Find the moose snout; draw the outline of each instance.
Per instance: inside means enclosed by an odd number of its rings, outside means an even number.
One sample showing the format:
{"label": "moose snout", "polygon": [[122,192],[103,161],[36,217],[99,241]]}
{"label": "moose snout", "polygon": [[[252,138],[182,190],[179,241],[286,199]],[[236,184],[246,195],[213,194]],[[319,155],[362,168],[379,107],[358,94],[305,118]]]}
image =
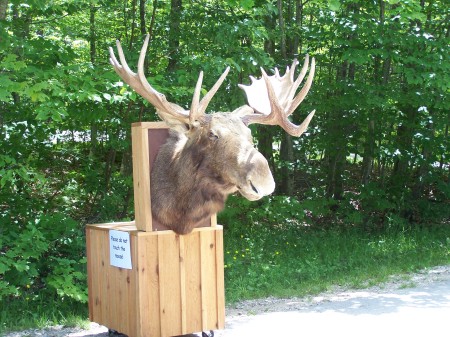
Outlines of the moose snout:
{"label": "moose snout", "polygon": [[240,186],[239,190],[242,195],[249,200],[253,201],[261,198],[272,193],[275,189],[275,183],[267,161],[261,153],[254,151],[251,161],[250,169],[247,175],[246,183]]}
{"label": "moose snout", "polygon": [[259,196],[259,198],[269,195],[273,193],[275,189],[275,182],[271,173],[269,169],[267,173],[267,174],[263,176],[258,177],[258,179],[253,179],[249,181],[250,185],[250,187],[255,194]]}
{"label": "moose snout", "polygon": [[247,185],[239,188],[239,192],[247,199],[251,201],[258,200],[265,196],[269,195],[274,192],[275,187],[275,183],[273,179],[271,172],[270,176],[262,177],[265,179],[260,179],[262,178],[252,180],[248,180]]}

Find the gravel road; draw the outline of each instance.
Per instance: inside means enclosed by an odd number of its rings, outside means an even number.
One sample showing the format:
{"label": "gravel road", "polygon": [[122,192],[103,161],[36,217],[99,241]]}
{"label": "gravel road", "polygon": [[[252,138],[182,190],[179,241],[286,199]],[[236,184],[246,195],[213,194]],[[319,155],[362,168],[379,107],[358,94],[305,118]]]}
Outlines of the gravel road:
{"label": "gravel road", "polygon": [[[343,336],[347,337],[358,336],[450,336],[450,265],[424,270],[414,275],[393,277],[389,283],[362,290],[352,290],[340,288],[315,296],[300,298],[281,299],[271,298],[241,302],[227,309],[225,330],[215,332],[215,337],[242,337],[303,336]],[[32,330],[10,333],[5,337],[35,337],[108,337],[107,328],[92,323],[90,331],[71,328],[57,327],[41,330]],[[201,333],[189,336],[201,336]]]}

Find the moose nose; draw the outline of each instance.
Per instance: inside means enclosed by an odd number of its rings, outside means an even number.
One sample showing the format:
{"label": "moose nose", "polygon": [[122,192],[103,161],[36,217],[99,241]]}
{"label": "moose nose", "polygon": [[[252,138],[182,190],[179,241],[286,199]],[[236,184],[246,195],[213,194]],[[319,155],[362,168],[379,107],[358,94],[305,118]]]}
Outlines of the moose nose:
{"label": "moose nose", "polygon": [[253,148],[247,154],[244,167],[246,168],[245,181],[238,188],[240,193],[249,200],[257,200],[272,193],[275,188],[275,183],[267,161],[262,154]]}
{"label": "moose nose", "polygon": [[254,181],[252,184],[252,189],[261,197],[269,195],[274,192],[275,188],[275,182],[272,175],[270,171],[269,171],[267,175],[256,184]]}
{"label": "moose nose", "polygon": [[249,181],[251,187],[253,191],[257,194],[259,194],[259,192],[257,188],[256,188],[252,182],[253,181]]}
{"label": "moose nose", "polygon": [[248,180],[247,184],[244,188],[239,188],[239,192],[245,197],[249,200],[252,201],[258,200],[265,196],[270,194],[274,191],[275,187],[275,183],[271,175],[262,179],[258,179]]}
{"label": "moose nose", "polygon": [[254,151],[250,161],[252,168],[247,176],[248,182],[248,191],[254,194],[260,198],[270,194],[274,191],[275,187],[275,183],[267,161],[265,157],[260,153],[258,151]]}

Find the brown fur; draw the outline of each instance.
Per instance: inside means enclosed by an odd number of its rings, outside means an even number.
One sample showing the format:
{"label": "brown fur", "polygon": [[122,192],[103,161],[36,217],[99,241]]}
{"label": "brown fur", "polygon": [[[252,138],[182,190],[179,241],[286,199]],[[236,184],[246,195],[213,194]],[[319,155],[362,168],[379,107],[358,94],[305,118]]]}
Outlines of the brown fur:
{"label": "brown fur", "polygon": [[[188,131],[183,132],[172,129],[167,141],[161,148],[155,161],[151,175],[152,215],[158,222],[180,234],[186,234],[192,231],[200,222],[223,209],[227,196],[234,191],[248,189],[248,182],[253,180],[253,184],[262,185],[259,175],[266,176],[270,184],[273,179],[265,159],[253,147],[250,131],[243,123],[240,118],[232,118],[218,114]],[[249,178],[249,172],[257,178]],[[255,156],[259,160],[252,160]],[[253,200],[260,197],[253,197]]]}

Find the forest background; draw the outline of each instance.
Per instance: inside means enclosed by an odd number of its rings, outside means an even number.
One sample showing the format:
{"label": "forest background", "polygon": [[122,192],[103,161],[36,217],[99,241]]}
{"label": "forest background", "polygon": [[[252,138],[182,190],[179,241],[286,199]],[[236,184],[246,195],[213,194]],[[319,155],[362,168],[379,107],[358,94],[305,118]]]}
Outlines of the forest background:
{"label": "forest background", "polygon": [[[8,311],[27,310],[30,314],[50,303],[85,308],[87,299],[84,232],[85,224],[134,219],[130,132],[131,122],[157,120],[154,109],[120,81],[109,63],[108,49],[120,38],[130,65],[134,69],[145,34],[151,34],[145,69],[153,86],[179,104],[189,103],[199,71],[205,70],[205,88],[210,87],[228,65],[231,73],[210,105],[210,111],[230,111],[246,102],[237,83],[249,84],[249,75],[260,76],[259,67],[284,69],[296,57],[302,62],[306,53],[316,58],[316,74],[311,92],[292,118],[298,123],[314,108],[317,112],[307,132],[299,139],[290,137],[278,127],[257,126],[252,130],[258,147],[268,160],[278,183],[275,195],[254,204],[233,196],[219,219],[225,226],[227,298],[234,300],[270,294],[274,282],[294,292],[309,278],[312,285],[338,271],[342,276],[371,262],[379,269],[384,263],[407,255],[410,268],[450,261],[449,108],[450,62],[449,58],[450,8],[445,0],[221,0],[196,1],[192,0],[94,0],[88,1],[0,0],[0,291],[2,328],[8,328]],[[319,252],[308,256],[315,242]],[[376,255],[367,259],[369,248]],[[390,249],[387,242],[396,242]]]}

